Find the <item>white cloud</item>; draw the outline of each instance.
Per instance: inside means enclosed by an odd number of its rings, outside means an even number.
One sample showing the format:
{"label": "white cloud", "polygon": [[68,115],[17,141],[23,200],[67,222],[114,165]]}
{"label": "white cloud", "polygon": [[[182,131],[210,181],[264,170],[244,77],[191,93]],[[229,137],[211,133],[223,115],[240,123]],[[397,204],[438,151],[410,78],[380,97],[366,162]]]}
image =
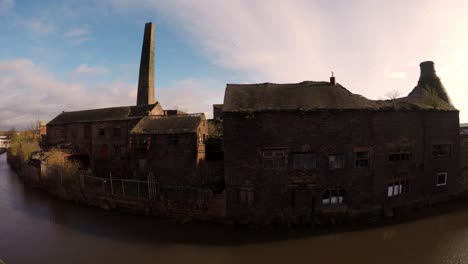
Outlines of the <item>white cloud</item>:
{"label": "white cloud", "polygon": [[110,72],[110,70],[106,67],[93,67],[86,64],[80,64],[74,71],[75,73],[82,74],[106,74]]}
{"label": "white cloud", "polygon": [[90,28],[86,25],[81,25],[83,26],[73,28],[68,31],[64,33],[64,37],[68,39],[71,43],[77,45],[82,43],[88,40],[91,33]]}
{"label": "white cloud", "polygon": [[194,113],[205,113],[208,119],[212,117],[212,105],[224,102],[223,101],[224,89],[219,89],[222,84],[218,83],[208,79],[183,79],[185,80],[180,80],[170,87],[160,88],[156,88],[155,94],[156,100],[160,102],[164,109],[178,109]]}
{"label": "white cloud", "polygon": [[86,27],[77,27],[79,28],[74,28],[64,33],[66,34],[63,34],[67,37],[81,37],[89,35],[90,33],[89,29]]}
{"label": "white cloud", "polygon": [[[155,15],[162,16],[183,31],[185,37],[216,63],[223,67],[243,74],[250,82],[297,82],[305,80],[328,80],[330,71],[334,71],[338,81],[353,92],[365,95],[370,98],[378,98],[384,95],[385,91],[399,89],[405,96],[416,85],[419,75],[419,63],[426,60],[434,60],[437,66],[468,71],[468,67],[452,60],[466,60],[465,40],[468,35],[467,18],[468,7],[464,0],[442,1],[407,1],[399,0],[382,2],[367,0],[345,1],[313,0],[275,0],[253,1],[249,0],[227,1],[210,0],[198,1],[176,0],[138,0],[134,1],[118,0],[109,0],[118,8],[125,10],[130,8],[150,10],[154,10]],[[461,82],[462,73],[456,83],[441,75],[449,94],[456,95],[468,85],[468,78]],[[463,109],[463,105],[455,100],[455,105]],[[462,116],[468,122],[468,114]],[[386,71],[393,68],[399,71]]]}
{"label": "white cloud", "polygon": [[[48,121],[63,111],[68,111],[117,106],[134,105],[136,101],[137,84],[118,81],[87,86],[79,82],[71,82],[58,80],[48,70],[28,59],[17,59],[0,61],[0,91],[2,91],[0,98],[0,130],[6,130],[13,127],[22,128],[39,119]],[[155,91],[156,99],[166,108],[178,107],[180,109],[187,109],[191,112],[209,112],[212,104],[222,102],[222,92],[212,89],[218,85],[208,80],[194,79],[177,81],[173,87],[159,88]]]}
{"label": "white cloud", "polygon": [[27,18],[20,21],[21,26],[27,29],[33,33],[40,35],[46,35],[52,33],[56,31],[56,27],[53,23],[46,19],[42,18]]}
{"label": "white cloud", "polygon": [[109,83],[104,86],[94,87],[86,87],[78,83],[59,81],[49,71],[27,59],[17,59],[11,60],[0,61],[0,91],[2,91],[0,98],[0,129],[8,129],[14,126],[20,128],[38,119],[49,120],[63,110],[74,110],[85,109],[93,107],[102,107],[129,104],[133,101],[127,94],[114,97],[109,95],[114,88],[123,89],[130,89],[130,85],[125,85],[118,83]]}
{"label": "white cloud", "polygon": [[406,77],[406,73],[404,72],[386,72],[385,74],[388,78],[395,79],[405,79]]}

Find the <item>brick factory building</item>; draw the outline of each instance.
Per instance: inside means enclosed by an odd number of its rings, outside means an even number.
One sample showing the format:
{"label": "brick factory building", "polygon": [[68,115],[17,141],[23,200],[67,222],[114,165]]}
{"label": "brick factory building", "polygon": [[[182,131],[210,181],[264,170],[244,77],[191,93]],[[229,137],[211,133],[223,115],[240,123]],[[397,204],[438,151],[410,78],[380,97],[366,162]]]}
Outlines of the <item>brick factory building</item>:
{"label": "brick factory building", "polygon": [[72,147],[76,156],[87,162],[96,176],[145,180],[149,179],[157,185],[155,197],[159,209],[166,215],[178,215],[190,211],[189,215],[201,218],[214,214],[239,223],[269,224],[314,223],[320,216],[350,214],[379,210],[391,213],[392,209],[429,201],[443,200],[466,190],[465,176],[461,172],[460,136],[459,111],[455,109],[435,72],[433,61],[420,63],[421,74],[418,84],[408,96],[390,100],[371,100],[351,92],[336,82],[333,76],[328,83],[307,81],[294,84],[227,84],[223,104],[213,105],[213,119],[207,120],[204,114],[191,114],[173,110],[164,110],[154,95],[154,28],[149,22],[145,28],[139,77],[137,105],[61,113],[47,125],[47,144],[51,147],[65,144]]}

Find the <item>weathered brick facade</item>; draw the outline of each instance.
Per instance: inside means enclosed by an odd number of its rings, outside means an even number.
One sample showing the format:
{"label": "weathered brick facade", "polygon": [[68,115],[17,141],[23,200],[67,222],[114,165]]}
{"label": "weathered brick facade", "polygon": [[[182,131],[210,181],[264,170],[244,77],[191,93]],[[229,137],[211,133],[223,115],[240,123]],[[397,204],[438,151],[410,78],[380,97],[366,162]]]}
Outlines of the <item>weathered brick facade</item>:
{"label": "weathered brick facade", "polygon": [[[224,113],[225,172],[227,195],[227,216],[235,219],[261,222],[282,221],[291,217],[312,217],[315,212],[365,209],[375,206],[389,206],[414,199],[427,198],[440,194],[459,191],[459,159],[458,112],[403,112],[341,111],[283,112]],[[280,169],[265,169],[263,153],[270,150],[283,152],[285,156],[285,167]],[[314,154],[316,166],[310,169],[294,169],[295,154],[308,153]],[[322,204],[323,196],[327,190],[344,190],[344,200],[343,204]],[[394,197],[388,197],[388,185],[396,181],[407,181],[407,193]],[[432,147],[436,144],[449,144],[452,148],[450,157],[439,159],[432,157]],[[395,148],[401,146],[409,146],[410,160],[390,161],[389,156]],[[329,166],[329,155],[344,154],[344,168],[331,170]],[[368,166],[356,167],[356,154],[360,151],[369,152]],[[447,185],[437,187],[437,173],[447,172]],[[249,201],[240,197],[242,190],[253,190],[253,200]]]}

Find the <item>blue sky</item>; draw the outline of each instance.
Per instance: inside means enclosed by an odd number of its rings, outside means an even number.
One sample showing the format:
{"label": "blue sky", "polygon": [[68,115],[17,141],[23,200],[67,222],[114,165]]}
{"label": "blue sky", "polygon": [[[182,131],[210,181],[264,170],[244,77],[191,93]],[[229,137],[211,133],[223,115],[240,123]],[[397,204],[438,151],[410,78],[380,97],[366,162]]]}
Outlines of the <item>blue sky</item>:
{"label": "blue sky", "polygon": [[156,24],[156,97],[165,108],[178,108],[192,112],[211,113],[211,104],[222,103],[226,83],[275,82],[284,83],[308,80],[328,80],[332,69],[339,82],[351,91],[373,99],[384,98],[390,91],[397,91],[404,97],[417,83],[420,61],[432,60],[456,107],[461,110],[461,121],[468,121],[464,103],[468,98],[467,87],[468,32],[467,5],[463,0],[443,1],[427,1],[313,0],[232,0],[228,1],[204,0],[132,0],[34,1],[0,0],[0,129],[21,128],[38,119],[49,120],[62,111],[134,104],[144,23],[151,21]]}

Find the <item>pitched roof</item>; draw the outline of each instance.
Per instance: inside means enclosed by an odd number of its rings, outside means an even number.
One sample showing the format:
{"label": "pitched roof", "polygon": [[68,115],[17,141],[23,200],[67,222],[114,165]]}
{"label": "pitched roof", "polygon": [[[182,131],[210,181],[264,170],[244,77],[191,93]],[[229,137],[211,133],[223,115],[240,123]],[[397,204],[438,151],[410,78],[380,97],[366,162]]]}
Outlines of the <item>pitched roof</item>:
{"label": "pitched roof", "polygon": [[164,134],[187,133],[192,133],[197,132],[197,129],[201,121],[205,119],[204,114],[187,114],[189,115],[175,116],[153,116],[145,117],[138,122],[138,123],[131,131],[132,134]]}
{"label": "pitched roof", "polygon": [[352,93],[339,84],[333,85],[328,82],[317,82],[305,81],[305,82],[290,84],[275,84],[271,83],[255,84],[228,84],[225,93],[223,111],[228,112],[257,111],[280,110],[319,110],[323,109],[332,110],[420,110],[434,110],[457,111],[454,107],[447,103],[438,104],[436,107],[417,97],[405,97],[392,100],[371,100],[357,94]]}
{"label": "pitched roof", "polygon": [[124,120],[138,118],[149,115],[148,114],[158,103],[156,102],[155,104],[134,106],[126,106],[87,110],[66,112],[61,113],[47,124],[65,124],[69,123],[90,122],[101,121],[120,120]]}

